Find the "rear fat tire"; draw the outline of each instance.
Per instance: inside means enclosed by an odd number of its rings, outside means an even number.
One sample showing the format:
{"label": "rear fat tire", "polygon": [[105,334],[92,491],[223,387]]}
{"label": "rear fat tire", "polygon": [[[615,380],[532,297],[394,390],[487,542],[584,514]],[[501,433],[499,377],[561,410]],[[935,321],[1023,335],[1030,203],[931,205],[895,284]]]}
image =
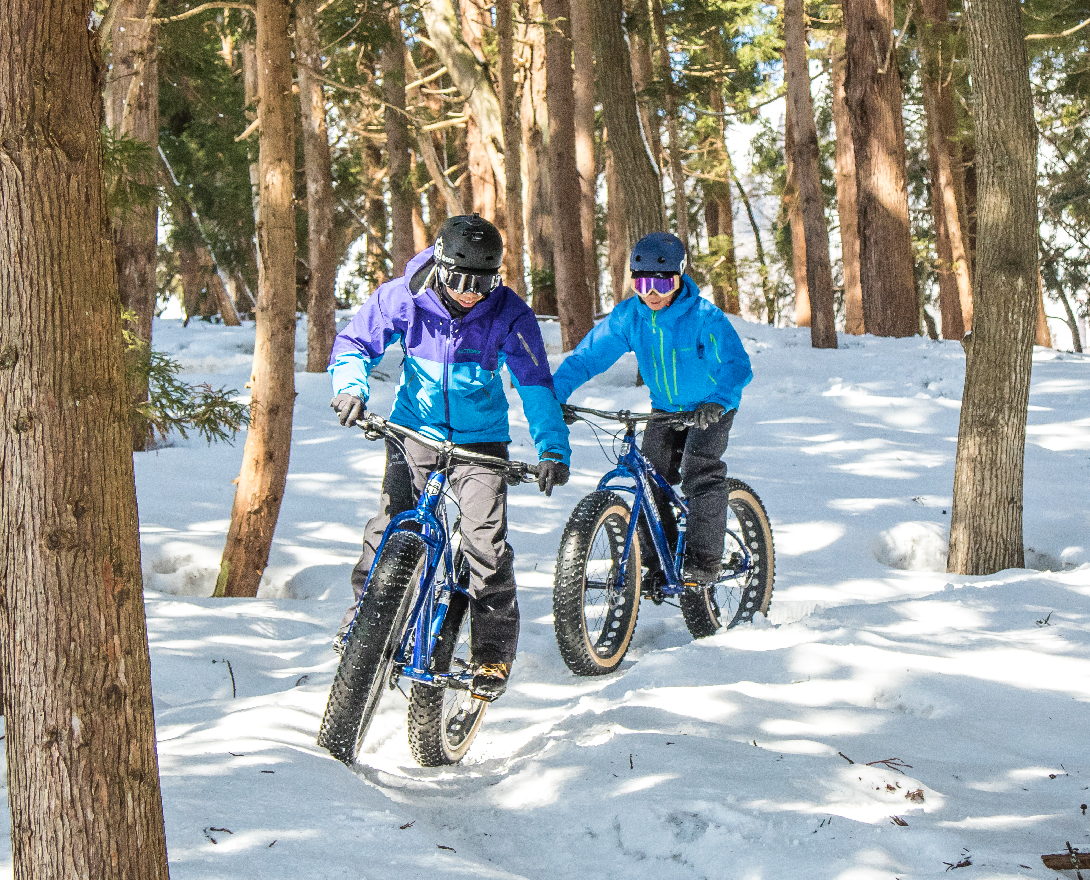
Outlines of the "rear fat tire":
{"label": "rear fat tire", "polygon": [[[728,479],[729,495],[728,500],[734,524],[728,518],[728,526],[745,541],[753,567],[744,579],[722,580],[702,591],[682,593],[679,600],[686,625],[695,639],[712,635],[725,625],[727,629],[751,620],[756,613],[767,615],[773,591],[775,566],[773,538],[768,516],[760,499],[748,485],[736,479]],[[728,535],[724,566],[737,545]]]}
{"label": "rear fat tire", "polygon": [[[482,723],[487,703],[471,697],[468,690],[431,686],[414,681],[411,690],[408,714],[408,736],[413,757],[421,766],[432,767],[458,763],[468,751]],[[468,597],[461,593],[453,593],[432,653],[432,670],[437,673],[448,673],[460,644],[465,654],[459,658],[469,662],[464,635],[468,633],[469,618]]]}
{"label": "rear fat tire", "polygon": [[424,566],[426,551],[422,539],[415,534],[399,532],[390,537],[373,568],[369,585],[358,610],[333,683],[318,738],[318,744],[328,750],[333,757],[349,765],[355,761],[375,711],[385,690],[394,659]]}
{"label": "rear fat tire", "polygon": [[[560,542],[553,593],[554,628],[560,652],[567,666],[574,674],[586,676],[608,674],[617,668],[629,647],[638,617],[640,594],[640,557],[638,540],[633,540],[626,566],[624,583],[609,583],[619,564],[631,518],[630,508],[620,496],[610,491],[595,491],[581,500],[570,517]],[[599,607],[587,621],[588,585],[591,599]]]}

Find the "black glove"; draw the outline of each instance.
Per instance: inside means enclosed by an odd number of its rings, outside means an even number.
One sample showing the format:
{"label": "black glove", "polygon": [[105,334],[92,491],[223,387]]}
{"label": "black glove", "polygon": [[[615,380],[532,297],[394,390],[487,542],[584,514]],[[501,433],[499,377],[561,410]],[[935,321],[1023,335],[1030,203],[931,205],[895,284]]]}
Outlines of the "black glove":
{"label": "black glove", "polygon": [[570,475],[569,467],[561,461],[551,458],[542,458],[539,462],[537,469],[537,480],[540,491],[544,492],[549,497],[554,486],[562,486],[567,483]]}
{"label": "black glove", "polygon": [[706,429],[719,421],[725,413],[725,407],[717,403],[707,402],[699,405],[693,412],[693,427],[700,429]]}
{"label": "black glove", "polygon": [[578,421],[579,417],[570,404],[561,404],[562,413],[565,424],[572,425]]}
{"label": "black glove", "polygon": [[332,400],[330,406],[336,411],[338,419],[341,425],[350,427],[363,420],[365,415],[365,402],[359,396],[344,392],[335,396]]}

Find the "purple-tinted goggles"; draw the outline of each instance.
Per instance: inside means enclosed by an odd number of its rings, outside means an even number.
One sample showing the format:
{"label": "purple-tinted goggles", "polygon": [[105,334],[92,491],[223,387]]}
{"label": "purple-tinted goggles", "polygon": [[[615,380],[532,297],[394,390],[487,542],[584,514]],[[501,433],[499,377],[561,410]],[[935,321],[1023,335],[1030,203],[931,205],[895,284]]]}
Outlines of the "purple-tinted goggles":
{"label": "purple-tinted goggles", "polygon": [[678,285],[678,275],[670,275],[666,277],[646,276],[637,276],[632,279],[635,290],[638,295],[644,296],[653,292],[662,295],[668,295],[674,292]]}

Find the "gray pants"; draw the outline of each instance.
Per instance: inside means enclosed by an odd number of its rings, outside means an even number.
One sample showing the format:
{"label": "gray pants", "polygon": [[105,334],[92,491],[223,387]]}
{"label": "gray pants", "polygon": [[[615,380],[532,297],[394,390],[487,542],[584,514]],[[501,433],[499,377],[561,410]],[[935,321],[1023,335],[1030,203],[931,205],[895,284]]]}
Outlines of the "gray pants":
{"label": "gray pants", "polygon": [[[649,421],[640,450],[657,472],[672,485],[680,484],[689,507],[686,536],[686,576],[708,583],[718,576],[723,551],[728,509],[728,490],[725,463],[722,459],[727,447],[730,430],[736,410],[730,410],[716,423],[705,429],[690,427],[675,429],[658,420]],[[677,539],[677,525],[664,491],[656,488],[653,493],[669,545],[673,546]],[[643,563],[653,571],[660,567],[651,540],[650,531],[640,520],[640,537]]]}
{"label": "gray pants", "polygon": [[[449,474],[450,487],[460,509],[461,546],[468,563],[473,660],[478,663],[513,662],[519,631],[519,616],[513,567],[513,550],[507,542],[507,486],[502,475],[478,465],[456,465]],[[393,516],[413,508],[438,460],[435,452],[406,438],[403,449],[389,440],[386,445],[387,457],[379,511],[365,526],[362,556],[354,568],[351,580],[356,601],[361,596],[383,534]],[[503,458],[508,458],[506,442],[466,444],[471,451]]]}

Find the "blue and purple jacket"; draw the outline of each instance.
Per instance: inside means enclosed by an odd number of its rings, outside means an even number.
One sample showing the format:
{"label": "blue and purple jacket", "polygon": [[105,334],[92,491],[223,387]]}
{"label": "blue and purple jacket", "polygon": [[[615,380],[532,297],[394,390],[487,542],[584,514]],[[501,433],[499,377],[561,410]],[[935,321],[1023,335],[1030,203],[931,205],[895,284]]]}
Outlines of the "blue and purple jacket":
{"label": "blue and purple jacket", "polygon": [[508,405],[500,369],[505,364],[522,399],[531,436],[540,457],[550,452],[567,464],[570,459],[568,433],[554,389],[544,345],[534,313],[514,291],[504,285],[474,307],[462,319],[452,318],[432,289],[410,291],[409,280],[431,257],[431,247],[410,259],[403,277],[382,284],[335,339],[329,368],[334,394],[351,393],[369,399],[369,375],[391,345],[400,342],[406,354],[390,420],[432,438],[462,444],[482,442],[510,442]]}

